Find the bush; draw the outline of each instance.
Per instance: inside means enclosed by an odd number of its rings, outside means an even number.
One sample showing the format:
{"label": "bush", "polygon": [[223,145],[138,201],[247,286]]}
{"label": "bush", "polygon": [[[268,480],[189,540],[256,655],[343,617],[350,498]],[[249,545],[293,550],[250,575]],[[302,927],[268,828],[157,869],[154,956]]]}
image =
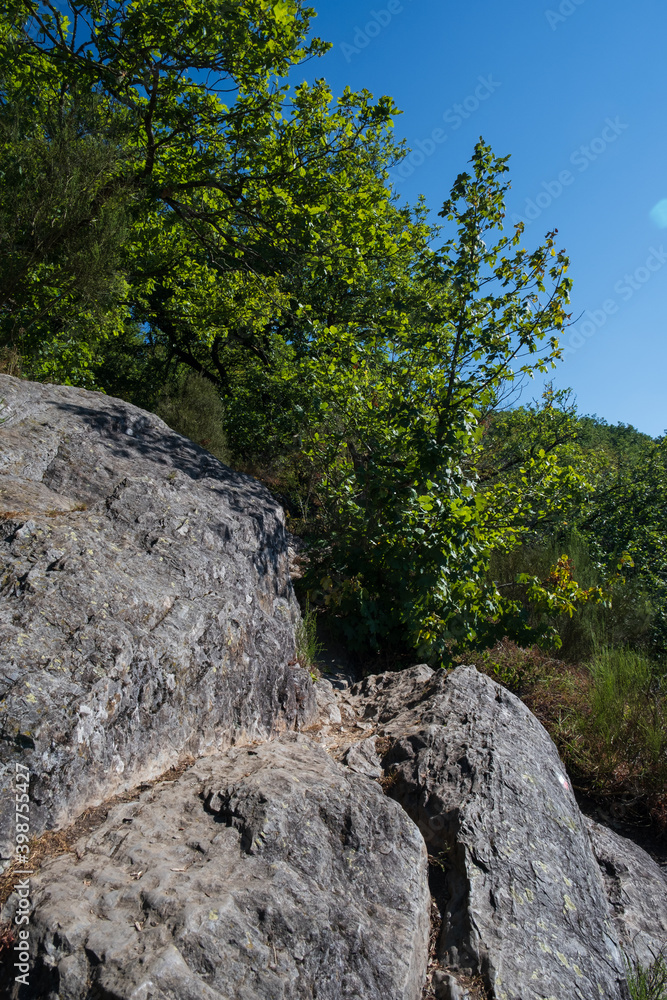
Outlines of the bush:
{"label": "bush", "polygon": [[628,971],[628,985],[632,1000],[667,1000],[667,965],[664,954],[660,954],[647,969],[637,962],[630,962],[626,960]]}
{"label": "bush", "polygon": [[531,691],[536,684],[548,676],[550,663],[554,663],[546,653],[537,647],[523,648],[506,638],[490,649],[480,653],[460,654],[454,659],[457,664],[467,663],[472,656],[476,663],[477,669],[486,674],[516,695],[521,697]]}
{"label": "bush", "polygon": [[[503,590],[525,604],[525,594],[515,582],[519,574],[530,574],[545,579],[562,554],[566,553],[570,560],[576,581],[583,589],[603,587],[610,596],[610,602],[605,604],[592,601],[578,604],[571,617],[563,614],[551,617],[551,623],[562,641],[556,656],[570,662],[580,662],[588,659],[601,647],[631,646],[645,651],[651,647],[652,627],[656,614],[656,610],[640,580],[635,577],[625,582],[620,578],[609,581],[603,568],[592,558],[588,541],[574,530],[549,537],[538,538],[508,553],[495,553],[491,561],[490,574]],[[527,607],[525,612],[535,621],[535,611]]]}
{"label": "bush", "polygon": [[623,648],[604,648],[597,653],[590,666],[593,682],[590,698],[590,715],[582,723],[584,730],[589,733],[604,755],[601,765],[606,762],[611,766],[619,753],[626,759],[634,775],[657,778],[660,771],[664,775],[661,783],[667,780],[667,704],[662,686],[654,677],[651,664],[644,655]]}
{"label": "bush", "polygon": [[216,387],[206,378],[197,374],[190,374],[174,387],[167,388],[158,399],[154,412],[160,417],[175,431],[187,437],[224,462],[229,463],[229,453],[224,428],[224,408]]}
{"label": "bush", "polygon": [[667,823],[667,694],[664,681],[657,678],[651,663],[646,656],[628,649],[607,647],[599,650],[588,665],[587,677],[580,686],[576,706],[554,719],[553,732],[567,765],[577,773],[592,794],[618,799],[617,808],[651,815],[656,823],[664,827]]}

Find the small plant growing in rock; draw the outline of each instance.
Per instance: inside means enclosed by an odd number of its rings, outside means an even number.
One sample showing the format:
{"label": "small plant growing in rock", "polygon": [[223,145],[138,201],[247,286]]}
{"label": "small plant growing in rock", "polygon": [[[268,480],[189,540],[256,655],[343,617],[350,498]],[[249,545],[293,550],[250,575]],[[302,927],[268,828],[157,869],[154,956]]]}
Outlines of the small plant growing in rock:
{"label": "small plant growing in rock", "polygon": [[655,959],[649,966],[645,967],[638,962],[631,962],[626,958],[628,973],[628,985],[632,1000],[667,1000],[667,963],[664,950]]}
{"label": "small plant growing in rock", "polygon": [[322,645],[317,638],[317,618],[316,613],[310,606],[309,602],[307,602],[296,632],[297,650],[297,658],[301,666],[313,675],[319,676],[319,671],[317,667],[317,658],[322,649]]}

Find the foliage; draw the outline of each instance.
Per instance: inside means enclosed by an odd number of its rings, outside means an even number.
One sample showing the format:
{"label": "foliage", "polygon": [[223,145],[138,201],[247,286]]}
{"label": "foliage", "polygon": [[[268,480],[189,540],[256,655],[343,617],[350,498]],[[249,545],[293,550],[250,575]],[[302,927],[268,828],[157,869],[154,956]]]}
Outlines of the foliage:
{"label": "foliage", "polygon": [[578,721],[583,740],[582,750],[575,748],[574,753],[588,754],[594,746],[596,767],[601,775],[613,774],[630,786],[635,782],[661,789],[667,786],[667,693],[656,678],[650,662],[641,654],[622,648],[604,648],[597,652],[590,664],[592,683],[589,698],[589,712]]}
{"label": "foliage", "polygon": [[667,962],[662,952],[649,967],[642,966],[639,962],[626,960],[628,975],[628,985],[632,1000],[667,1000]]}
{"label": "foliage", "polygon": [[[47,1],[14,0],[6,11],[0,41],[0,101],[6,136],[2,162],[6,180],[5,226],[8,243],[16,247],[8,280],[24,275],[26,292],[19,303],[8,293],[0,305],[5,331],[27,356],[37,354],[32,374],[42,378],[69,367],[75,380],[86,382],[86,371],[106,362],[104,338],[121,335],[124,320],[139,324],[153,351],[168,371],[174,360],[214,379],[228,398],[239,398],[250,380],[250,391],[267,397],[280,386],[284,359],[308,343],[312,316],[350,316],[367,306],[353,290],[394,258],[397,269],[412,241],[410,213],[391,206],[384,173],[401,152],[389,137],[393,102],[347,91],[335,102],[324,80],[289,91],[284,78],[294,66],[328,48],[319,39],[306,40],[313,11],[297,0],[165,4],[152,0],[54,5]],[[270,427],[271,417],[252,407],[262,429]],[[29,193],[25,211],[13,211]],[[16,136],[27,135],[25,150]]]}
{"label": "foliage", "polygon": [[296,630],[297,650],[297,658],[302,667],[314,674],[317,669],[317,659],[323,647],[317,637],[317,613],[310,605],[307,600]]}
{"label": "foliage", "polygon": [[166,388],[158,398],[155,411],[172,429],[194,441],[224,462],[229,462],[229,452],[224,431],[224,408],[217,390],[214,384],[199,374],[190,372],[184,376],[176,386]]}
{"label": "foliage", "polygon": [[557,481],[563,490],[570,471],[557,468],[544,453],[529,458],[522,470],[520,491],[504,483],[479,491],[477,465],[481,437],[480,416],[503,384],[520,375],[546,369],[559,355],[554,333],[563,326],[570,284],[564,254],[555,252],[553,234],[532,254],[520,249],[521,231],[496,236],[503,219],[506,165],[481,140],[474,151],[472,173],[460,175],[441,214],[454,230],[438,252],[423,253],[362,340],[349,326],[327,327],[319,332],[317,365],[310,358],[307,370],[322,416],[303,445],[316,474],[321,527],[312,552],[310,583],[340,620],[348,640],[356,648],[379,650],[382,645],[411,646],[433,661],[448,657],[448,645],[472,636],[502,610],[498,593],[484,579],[492,547],[514,545],[529,507],[538,522],[544,514],[543,501]]}
{"label": "foliage", "polygon": [[547,392],[547,406],[521,407],[491,414],[485,429],[482,480],[488,482],[499,476],[502,481],[515,482],[523,454],[544,450],[562,467],[571,468],[580,484],[551,505],[551,514],[540,523],[529,522],[520,546],[508,552],[499,548],[493,554],[490,573],[502,592],[518,601],[529,618],[534,619],[539,601],[529,608],[526,592],[521,590],[519,579],[526,587],[535,576],[543,587],[559,559],[566,553],[579,588],[599,598],[577,603],[565,617],[550,616],[562,644],[562,656],[578,659],[590,656],[596,644],[631,645],[647,650],[657,660],[664,656],[664,542],[667,530],[662,492],[664,488],[664,445],[626,426],[611,427],[596,418],[579,417],[566,395]]}
{"label": "foliage", "polygon": [[664,656],[667,652],[667,565],[665,557],[665,540],[667,536],[667,438],[643,447],[640,456],[608,474],[600,484],[588,511],[580,519],[579,529],[586,538],[600,561],[610,565],[625,551],[632,557],[633,567],[628,573],[628,579],[640,587],[650,600],[655,610],[652,625],[652,643],[657,655]]}
{"label": "foliage", "polygon": [[462,651],[456,658],[455,663],[466,663],[471,655],[478,669],[494,679],[520,698],[528,693],[545,676],[550,659],[543,651],[536,647],[522,648],[510,640],[504,639],[489,650],[485,650],[480,653]]}
{"label": "foliage", "polygon": [[589,602],[603,603],[608,599],[601,587],[583,589],[575,579],[574,575],[575,569],[574,564],[567,554],[562,554],[551,569],[548,579],[543,582],[529,574],[518,574],[517,583],[527,586],[527,599],[533,607],[539,610],[567,615],[571,618],[578,607]]}
{"label": "foliage", "polygon": [[31,377],[93,385],[88,368],[97,355],[97,343],[121,329],[127,311],[123,304],[127,287],[119,259],[127,232],[125,212],[117,197],[109,195],[98,208],[93,207],[123,157],[111,128],[99,134],[98,121],[101,111],[96,100],[56,107],[42,93],[32,102],[24,94],[0,105],[0,172],[3,181],[0,202],[0,240],[4,249],[0,259],[0,342],[19,350],[24,357],[23,368]]}

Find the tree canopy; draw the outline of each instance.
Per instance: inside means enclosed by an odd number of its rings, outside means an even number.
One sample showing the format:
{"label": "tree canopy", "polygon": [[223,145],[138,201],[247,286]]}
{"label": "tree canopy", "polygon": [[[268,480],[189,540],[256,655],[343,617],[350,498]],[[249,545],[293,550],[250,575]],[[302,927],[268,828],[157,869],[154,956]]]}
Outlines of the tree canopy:
{"label": "tree canopy", "polygon": [[[312,599],[326,605],[353,646],[366,651],[398,646],[441,661],[458,642],[482,642],[503,629],[545,636],[520,601],[501,592],[491,560],[567,520],[587,531],[610,521],[602,506],[586,525],[576,513],[607,473],[579,443],[583,431],[559,394],[548,393],[542,406],[503,413],[501,403],[509,388],[558,363],[558,335],[568,321],[568,260],[551,231],[537,248],[526,249],[522,226],[505,225],[508,158],[496,156],[480,137],[467,170],[457,176],[434,226],[423,203],[401,205],[390,187],[388,170],[406,154],[393,135],[394,102],[361,90],[334,96],[324,79],[295,84],[300,65],[323,54],[329,46],[310,32],[314,11],[297,0],[181,0],[11,1],[0,18],[0,245],[0,346],[19,352],[26,375],[102,389],[165,412],[205,413],[205,382],[217,393],[226,441],[217,451],[274,482],[309,547],[306,587]],[[603,590],[581,589],[561,560],[548,580],[526,577],[523,587],[543,609],[571,610]]]}
{"label": "tree canopy", "polygon": [[[411,226],[390,203],[382,171],[401,154],[390,135],[393,102],[347,91],[335,101],[324,80],[290,89],[284,79],[291,68],[327,49],[322,41],[307,38],[312,10],[296,2],[142,3],[13,3],[0,40],[0,123],[6,191],[1,224],[6,253],[0,280],[2,331],[5,342],[19,339],[27,352],[53,337],[58,326],[71,349],[73,311],[88,313],[101,334],[117,333],[130,320],[175,358],[226,387],[236,354],[268,360],[273,333],[304,326],[304,309],[354,310],[348,290],[366,272],[396,253]],[[90,346],[90,322],[80,347]]]}

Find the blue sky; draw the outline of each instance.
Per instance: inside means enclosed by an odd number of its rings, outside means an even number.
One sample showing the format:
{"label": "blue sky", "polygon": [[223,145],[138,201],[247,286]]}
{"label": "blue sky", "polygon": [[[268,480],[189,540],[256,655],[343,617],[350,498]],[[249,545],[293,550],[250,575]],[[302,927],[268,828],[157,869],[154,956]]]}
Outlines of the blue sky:
{"label": "blue sky", "polygon": [[[583,318],[565,333],[566,358],[553,375],[556,386],[574,388],[580,412],[630,424],[655,436],[667,431],[667,8],[664,0],[555,0],[469,1],[466,5],[438,0],[311,0],[319,15],[313,25],[318,35],[333,43],[332,52],[306,69],[309,76],[324,76],[337,93],[346,85],[392,96],[403,113],[396,121],[396,130],[418,154],[394,176],[396,190],[409,202],[424,194],[435,217],[456,175],[466,168],[475,140],[482,134],[498,155],[512,154],[508,215],[526,219],[525,246],[539,245],[545,233],[555,227],[572,260],[572,315]],[[526,399],[539,395],[539,384],[529,387]]]}

